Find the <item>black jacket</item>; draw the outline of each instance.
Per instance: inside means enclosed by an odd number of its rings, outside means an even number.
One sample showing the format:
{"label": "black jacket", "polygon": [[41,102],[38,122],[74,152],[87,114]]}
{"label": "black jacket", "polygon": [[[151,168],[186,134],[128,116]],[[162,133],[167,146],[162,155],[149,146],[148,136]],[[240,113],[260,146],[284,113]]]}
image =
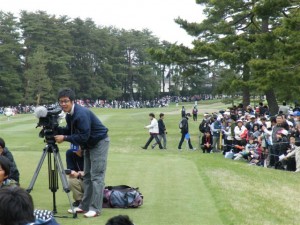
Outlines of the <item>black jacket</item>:
{"label": "black jacket", "polygon": [[181,133],[185,134],[189,132],[188,122],[188,118],[184,117],[183,117],[181,122],[182,124]]}
{"label": "black jacket", "polygon": [[99,141],[109,136],[107,134],[108,130],[93,112],[86,108],[75,103],[74,111],[73,115],[67,114],[66,117],[67,126],[64,128],[62,134],[67,135],[66,140],[74,144],[79,145],[84,149],[95,146]]}
{"label": "black jacket", "polygon": [[9,158],[10,164],[10,172],[9,179],[12,179],[19,183],[19,177],[20,175],[18,169],[14,160],[14,158],[11,152],[5,147],[3,152],[2,155],[3,156],[5,156],[8,160]]}
{"label": "black jacket", "polygon": [[165,125],[162,119],[160,119],[158,120],[159,134],[164,134],[166,129]]}

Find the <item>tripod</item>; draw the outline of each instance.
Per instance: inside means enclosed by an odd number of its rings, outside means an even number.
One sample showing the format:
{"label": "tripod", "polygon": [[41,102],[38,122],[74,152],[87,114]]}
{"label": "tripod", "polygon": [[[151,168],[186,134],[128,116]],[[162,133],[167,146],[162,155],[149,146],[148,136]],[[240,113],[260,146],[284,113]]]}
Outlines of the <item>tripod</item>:
{"label": "tripod", "polygon": [[[58,147],[55,143],[55,141],[50,140],[46,141],[47,143],[44,149],[43,148],[43,153],[35,171],[27,191],[29,194],[33,188],[34,185],[41,168],[46,156],[48,155],[48,172],[49,184],[49,188],[53,194],[53,213],[55,214],[57,213],[56,202],[56,192],[58,189],[58,173],[59,175],[62,183],[63,189],[67,194],[69,201],[73,214],[73,218],[77,218],[77,214],[71,202],[70,196],[69,194],[70,190],[68,184],[62,161],[60,156]],[[53,158],[52,156],[53,153]]]}

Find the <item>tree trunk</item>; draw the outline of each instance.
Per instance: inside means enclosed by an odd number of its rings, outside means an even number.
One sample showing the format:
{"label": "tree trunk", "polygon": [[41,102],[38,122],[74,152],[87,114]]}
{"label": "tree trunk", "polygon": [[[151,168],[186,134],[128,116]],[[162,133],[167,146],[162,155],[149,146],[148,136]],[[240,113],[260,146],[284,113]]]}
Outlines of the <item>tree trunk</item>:
{"label": "tree trunk", "polygon": [[[270,115],[274,115],[278,113],[278,109],[279,109],[275,94],[273,88],[271,88],[265,92],[267,101],[268,102],[269,112],[270,110]],[[269,32],[269,16],[265,16],[267,17],[262,18],[262,32],[265,33]],[[267,57],[263,55],[262,58],[263,59],[265,59]]]}
{"label": "tree trunk", "polygon": [[248,85],[247,87],[246,85],[243,89],[243,106],[245,110],[249,104],[250,106],[250,93]]}
{"label": "tree trunk", "polygon": [[265,92],[265,93],[269,108],[270,114],[270,115],[274,115],[277,114],[279,109],[275,94],[273,89],[271,89]]}
{"label": "tree trunk", "polygon": [[41,96],[42,95],[38,94],[35,96],[37,97],[36,104],[38,107],[40,104],[40,102]]}
{"label": "tree trunk", "polygon": [[162,89],[164,95],[165,92],[165,65],[163,65],[162,74]]}
{"label": "tree trunk", "polygon": [[250,68],[246,65],[244,65],[243,70],[243,80],[245,84],[243,87],[242,92],[243,90],[243,106],[245,110],[249,104],[250,106],[250,92],[249,88],[247,84],[249,82],[250,76]]}

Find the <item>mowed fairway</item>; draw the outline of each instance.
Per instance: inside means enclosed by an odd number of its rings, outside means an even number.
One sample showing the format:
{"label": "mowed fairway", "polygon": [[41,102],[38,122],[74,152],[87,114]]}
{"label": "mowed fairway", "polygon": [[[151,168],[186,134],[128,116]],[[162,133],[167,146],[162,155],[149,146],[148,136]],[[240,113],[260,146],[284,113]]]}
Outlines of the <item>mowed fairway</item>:
{"label": "mowed fairway", "polygon": [[[139,187],[144,196],[144,205],[136,209],[104,209],[100,217],[86,219],[80,214],[76,220],[66,213],[69,206],[67,195],[63,190],[59,180],[59,189],[56,194],[58,216],[69,216],[69,218],[57,218],[59,223],[68,225],[105,224],[108,218],[121,214],[126,214],[130,216],[136,225],[191,225],[206,224],[210,225],[227,224],[300,224],[300,174],[282,171],[278,171],[254,166],[250,166],[243,162],[237,162],[223,158],[222,154],[204,154],[199,150],[198,139],[198,126],[202,118],[195,122],[190,119],[190,129],[192,144],[197,147],[196,151],[187,151],[184,143],[182,152],[178,152],[177,148],[180,137],[178,126],[181,107],[171,106],[167,108],[141,109],[92,109],[109,129],[109,133],[111,140],[106,178],[106,185],[115,185],[124,184]],[[45,145],[38,135],[40,128],[35,129],[37,119],[32,115],[17,115],[9,121],[2,115],[0,115],[0,136],[4,138],[8,147],[13,153],[21,174],[21,186],[27,188],[42,154]],[[148,132],[143,126],[149,124],[148,115],[152,111],[158,116],[160,112],[165,112],[165,122],[168,132],[168,149],[164,151],[150,148],[146,151],[141,149],[149,137]],[[35,208],[53,210],[52,194],[48,187],[47,157],[31,192],[35,204]],[[221,104],[204,105],[200,104],[198,110],[211,112],[227,107]],[[68,148],[68,143],[59,144],[60,154],[65,164],[65,152]],[[185,104],[187,110],[191,113],[192,105]]]}

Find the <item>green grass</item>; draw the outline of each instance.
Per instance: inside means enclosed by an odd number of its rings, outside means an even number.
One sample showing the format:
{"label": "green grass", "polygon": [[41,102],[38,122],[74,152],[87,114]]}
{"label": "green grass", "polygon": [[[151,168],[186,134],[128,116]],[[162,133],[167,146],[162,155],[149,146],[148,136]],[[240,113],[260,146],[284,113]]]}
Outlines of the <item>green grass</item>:
{"label": "green grass", "polygon": [[[111,140],[106,177],[106,185],[113,185],[124,184],[139,187],[144,196],[144,205],[137,209],[105,209],[100,217],[85,220],[82,215],[78,215],[78,219],[68,218],[57,218],[59,223],[68,225],[105,224],[108,218],[121,214],[128,214],[136,224],[151,225],[191,225],[206,224],[210,225],[233,224],[300,224],[299,192],[300,182],[300,175],[295,173],[273,170],[254,166],[250,166],[243,162],[237,162],[223,158],[221,154],[202,154],[199,150],[192,152],[185,150],[178,152],[177,147],[180,137],[178,126],[180,118],[180,106],[177,108],[173,105],[168,108],[144,109],[92,109],[109,129]],[[37,121],[33,115],[17,115],[8,121],[4,116],[0,116],[0,136],[5,139],[8,147],[13,153],[21,174],[21,186],[27,189],[41,156],[44,145],[43,140],[38,135],[40,128],[35,129]],[[165,121],[168,132],[168,151],[152,150],[145,151],[140,148],[148,138],[148,133],[143,127],[149,123],[148,118],[149,112],[153,112],[157,115],[161,112],[165,113]],[[45,161],[31,193],[33,197],[36,208],[52,210],[52,194],[48,187],[47,159]],[[58,215],[66,217],[69,204],[67,194],[63,192],[60,183],[60,188],[56,194]],[[196,122],[190,121],[190,129],[192,144],[198,148],[198,126],[200,121]],[[214,103],[206,105],[199,102],[199,111],[217,111],[227,106]],[[59,145],[61,157],[65,163],[65,152],[69,145],[65,143]],[[192,104],[183,103],[188,111],[192,111]]]}

